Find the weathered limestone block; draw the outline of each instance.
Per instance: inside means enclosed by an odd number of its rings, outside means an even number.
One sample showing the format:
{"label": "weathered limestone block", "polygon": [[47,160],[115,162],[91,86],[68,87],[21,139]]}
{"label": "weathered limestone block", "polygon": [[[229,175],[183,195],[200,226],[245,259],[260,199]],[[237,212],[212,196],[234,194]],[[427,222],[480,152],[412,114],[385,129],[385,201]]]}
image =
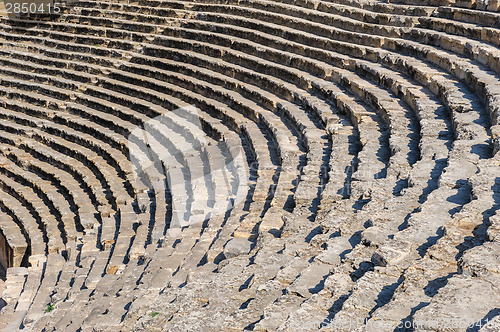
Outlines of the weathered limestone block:
{"label": "weathered limestone block", "polygon": [[239,237],[231,239],[225,246],[223,252],[225,257],[228,259],[241,255],[245,255],[249,253],[252,247],[252,243],[250,240],[243,238]]}
{"label": "weathered limestone block", "polygon": [[340,263],[342,254],[348,250],[352,249],[352,246],[349,241],[348,237],[336,237],[326,242],[326,248],[321,254],[316,257],[316,261],[317,260],[326,264],[334,265]]}
{"label": "weathered limestone block", "polygon": [[362,240],[364,244],[377,246],[382,244],[388,239],[388,235],[386,231],[385,231],[381,228],[376,226],[372,226],[362,232],[361,237]]}
{"label": "weathered limestone block", "polygon": [[462,274],[468,276],[479,277],[491,273],[500,274],[500,243],[494,242],[489,242],[466,251],[460,260],[459,264]]}
{"label": "weathered limestone block", "polygon": [[[428,329],[434,331],[464,331],[471,323],[478,322],[485,318],[489,312],[498,307],[500,303],[499,289],[490,281],[486,281],[479,278],[468,277],[459,275],[451,278],[445,286],[440,289],[438,293],[432,299],[429,305],[416,312],[413,319],[414,322],[430,323],[434,320],[439,320],[439,324],[428,326]],[[445,324],[449,322],[454,324]],[[422,330],[426,330],[423,326]]]}
{"label": "weathered limestone block", "polygon": [[330,273],[331,266],[327,264],[323,264],[318,262],[312,264],[303,271],[292,284],[288,287],[288,291],[292,293],[296,293],[303,297],[308,297],[313,294],[318,293],[321,289],[321,283]]}

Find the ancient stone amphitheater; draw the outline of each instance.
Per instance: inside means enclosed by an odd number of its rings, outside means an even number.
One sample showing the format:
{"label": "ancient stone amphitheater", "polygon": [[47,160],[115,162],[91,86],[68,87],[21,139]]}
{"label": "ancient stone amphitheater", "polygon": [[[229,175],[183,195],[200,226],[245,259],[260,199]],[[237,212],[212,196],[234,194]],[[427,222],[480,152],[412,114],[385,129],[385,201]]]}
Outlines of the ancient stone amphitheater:
{"label": "ancient stone amphitheater", "polygon": [[65,331],[314,331],[499,331],[500,296],[500,1],[493,0],[250,0],[82,0],[66,4],[60,14],[0,19],[0,264],[6,268],[0,272],[0,330]]}

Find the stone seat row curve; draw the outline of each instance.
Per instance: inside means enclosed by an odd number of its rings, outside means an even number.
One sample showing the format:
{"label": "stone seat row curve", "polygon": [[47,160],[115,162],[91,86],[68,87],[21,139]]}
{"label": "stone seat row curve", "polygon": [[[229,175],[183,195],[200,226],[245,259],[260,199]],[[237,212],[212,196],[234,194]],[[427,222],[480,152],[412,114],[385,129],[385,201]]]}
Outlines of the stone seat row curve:
{"label": "stone seat row curve", "polygon": [[[496,323],[500,301],[498,262],[500,218],[500,55],[498,1],[450,0],[362,0],[203,1],[163,0],[118,1],[82,0],[67,5],[59,16],[0,18],[0,263],[7,271],[0,283],[0,330],[91,331],[212,330],[257,331],[334,329],[347,323],[363,321],[362,332],[378,321],[386,322],[385,331],[405,331],[397,325],[424,322],[432,315],[444,321],[459,317],[485,331]],[[444,324],[421,329],[445,332]]]}

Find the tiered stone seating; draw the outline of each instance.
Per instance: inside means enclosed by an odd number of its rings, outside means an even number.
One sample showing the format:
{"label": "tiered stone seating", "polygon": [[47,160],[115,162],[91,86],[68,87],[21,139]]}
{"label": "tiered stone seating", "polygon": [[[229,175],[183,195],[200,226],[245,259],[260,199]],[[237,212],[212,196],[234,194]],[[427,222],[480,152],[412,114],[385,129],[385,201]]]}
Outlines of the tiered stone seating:
{"label": "tiered stone seating", "polygon": [[[497,244],[498,236],[500,130],[497,1],[395,0],[269,1],[265,0],[215,1],[142,0],[135,2],[82,0],[67,7],[60,16],[0,19],[0,264],[8,268],[0,289],[0,329],[85,331],[90,330],[237,330],[295,330],[332,329],[363,320],[363,331],[379,320],[389,324],[392,332],[399,324],[423,321],[431,315],[444,320],[460,315],[475,323],[491,319],[499,305],[497,298],[483,299],[476,295],[498,293]],[[444,325],[422,330],[445,331]]]}
{"label": "tiered stone seating", "polygon": [[19,267],[22,263],[28,246],[27,242],[22,233],[22,231],[12,218],[6,214],[2,213],[0,218],[1,235],[0,233],[1,239],[2,251],[1,264],[4,269],[11,267]]}

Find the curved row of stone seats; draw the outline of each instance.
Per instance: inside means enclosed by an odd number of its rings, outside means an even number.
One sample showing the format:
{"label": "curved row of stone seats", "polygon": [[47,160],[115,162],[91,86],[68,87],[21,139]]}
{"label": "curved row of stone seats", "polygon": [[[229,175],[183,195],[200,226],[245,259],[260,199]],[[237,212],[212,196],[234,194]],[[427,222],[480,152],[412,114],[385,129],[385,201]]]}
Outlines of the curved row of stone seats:
{"label": "curved row of stone seats", "polygon": [[[73,16],[72,12],[66,14],[68,18],[75,18],[76,21],[81,23],[88,22],[94,17],[111,17],[117,19],[123,19],[127,20],[128,18],[121,13],[125,7],[126,8],[131,5],[128,3],[103,3],[96,9],[92,2],[81,2],[77,12],[75,13],[86,17]],[[144,7],[134,15],[134,19],[141,23],[145,22],[151,24],[160,25],[164,25],[169,22],[172,17],[177,17],[177,13],[175,10],[162,8],[148,7]]]}
{"label": "curved row of stone seats", "polygon": [[[21,125],[26,129],[25,131],[28,136],[40,141],[58,151],[72,155],[76,159],[81,159],[84,164],[94,168],[96,170],[101,182],[106,183],[106,178],[105,174],[109,177],[115,176],[120,179],[118,171],[111,166],[107,170],[108,163],[105,158],[100,156],[95,152],[89,149],[95,146],[96,142],[92,140],[89,135],[86,140],[88,143],[89,148],[85,148],[81,145],[76,143],[79,140],[71,140],[71,136],[67,134],[65,138],[54,135],[57,134],[57,130],[52,134],[49,133],[52,131],[43,129],[51,126],[49,122],[44,124],[40,119],[30,123],[26,123],[30,126]],[[129,196],[125,189],[118,186],[116,184],[124,182],[110,179],[105,187],[113,188],[112,192],[116,195],[109,197],[111,204],[114,204],[126,201]],[[96,158],[101,158],[102,161],[96,162],[97,159],[89,158],[92,154]],[[77,135],[85,137],[85,135],[81,135],[74,131]],[[62,143],[61,139],[65,140],[66,143]],[[66,130],[71,133],[71,128]],[[47,132],[47,134],[42,134],[42,132]],[[44,86],[48,89],[51,89],[47,86]],[[6,83],[5,79],[2,83]],[[103,196],[102,192],[99,196]],[[38,127],[41,129],[34,129]],[[95,161],[93,164],[91,160]]]}
{"label": "curved row of stone seats", "polygon": [[0,235],[2,250],[2,254],[0,264],[5,269],[12,267],[20,267],[26,260],[25,254],[27,254],[28,242],[23,233],[22,230],[12,217],[10,217],[6,212],[1,212],[0,217]]}
{"label": "curved row of stone seats", "polygon": [[[435,223],[439,219],[439,223],[444,222],[449,219],[448,210],[452,215],[461,209],[465,209],[469,200],[468,191],[467,186],[456,186],[455,182],[451,181],[455,186],[448,186],[447,181],[441,176],[439,188],[430,194],[428,200],[421,205],[420,210],[409,219],[407,228],[398,233],[394,234],[394,238],[386,240],[375,253],[373,257],[374,261],[384,267],[396,267],[400,271],[405,270],[410,261],[409,257],[415,249],[420,250],[420,254],[427,252],[429,246],[432,246],[433,242],[429,240],[435,233],[439,234],[439,230],[438,226],[431,227],[428,219],[425,220],[419,217],[426,213],[429,208],[435,217],[438,213],[436,207],[441,211],[446,211],[441,217],[433,218]],[[375,272],[365,275],[357,281],[360,286],[356,288],[358,291],[351,294],[343,304],[342,311],[335,313],[335,319],[330,322],[331,325],[357,317],[363,317],[372,309],[371,307],[361,308],[359,306],[361,296],[366,300],[369,292],[360,292],[361,285],[365,285],[368,280],[384,280],[379,286],[377,281],[377,288],[373,288],[370,293],[372,297],[371,303],[375,304],[377,298],[383,287],[387,287],[397,281],[398,275],[376,270]],[[451,196],[449,192],[450,190],[455,192],[456,201],[448,203],[450,208],[444,208],[439,194],[443,193],[447,197]],[[452,159],[456,156],[456,150],[460,150],[460,146],[456,142],[453,149],[446,169],[453,167]],[[458,172],[452,172],[448,171],[446,177],[469,178]],[[471,176],[476,173],[476,168],[466,171]],[[388,243],[392,244],[389,249]],[[457,209],[457,204],[461,208]]]}
{"label": "curved row of stone seats", "polygon": [[[402,201],[406,201],[413,196],[418,207],[418,199],[422,191],[425,187],[429,178],[424,176],[423,179],[425,181],[420,181],[421,184],[415,183],[415,187],[410,188],[405,190],[404,194],[400,197],[396,197],[392,199],[393,203],[389,205],[390,200],[384,205],[387,207],[391,207],[390,212],[385,216],[383,218],[381,214],[379,217],[381,222],[385,225],[388,220],[387,217],[391,216],[391,212],[393,213],[392,217],[394,218],[394,222],[401,221],[405,217],[398,218],[395,214],[401,210],[403,206],[400,202],[399,206],[395,204],[398,200]],[[375,214],[376,209],[374,210],[372,209],[377,207],[375,206],[380,204],[377,200],[376,203],[371,209],[369,208],[370,204],[366,205],[365,208],[371,216],[372,214],[372,220],[376,219]],[[343,242],[338,238],[333,240],[335,241],[331,241],[332,251],[330,252],[337,252],[334,250],[339,250],[339,244]],[[323,253],[325,254],[320,255],[317,259],[324,262],[324,261],[329,262],[329,257],[331,257],[328,252]],[[347,227],[352,228],[352,219],[348,218],[349,222],[349,225],[342,229],[341,234],[350,234]],[[271,312],[274,312],[271,307],[265,310],[267,311],[268,309],[271,314],[269,317],[272,317],[271,322],[275,324],[278,322],[275,316],[273,316]],[[370,241],[375,241],[375,238],[366,234],[364,239]],[[404,207],[407,209],[406,213],[410,213],[414,208],[410,203],[408,207]],[[433,156],[426,157],[424,156],[424,160],[417,162],[417,165],[421,163],[430,162],[425,160],[425,159],[429,158],[433,158]],[[422,171],[419,167],[415,167],[415,173],[417,174]],[[427,140],[423,140],[424,144],[428,144],[431,143]],[[417,195],[412,195],[410,191],[414,191]],[[450,135],[448,135],[448,141],[453,137]],[[278,312],[284,308],[278,307]],[[443,117],[437,114],[436,114],[439,118]],[[432,171],[432,167],[430,167],[429,172]],[[437,109],[439,109],[439,104],[437,104]],[[317,324],[321,323],[322,318]],[[301,294],[307,294],[307,292],[305,293],[302,292]],[[424,112],[421,112],[420,116],[424,116],[421,114]],[[268,319],[266,324],[270,322]],[[279,326],[277,325],[270,325],[273,326]],[[360,220],[364,220],[361,217]],[[340,250],[345,250],[344,246],[343,249]],[[282,317],[286,319],[286,316]],[[422,147],[426,147],[424,145]],[[377,188],[376,186],[373,187]],[[294,286],[297,287],[298,285]],[[397,230],[397,224],[396,227]],[[306,275],[303,276],[306,277]],[[268,326],[269,329],[269,325]]]}
{"label": "curved row of stone seats", "polygon": [[[91,22],[99,26],[115,28],[114,20],[121,21],[131,18],[139,23],[148,23],[150,24],[154,22],[158,25],[167,25],[174,19],[179,17],[178,11],[174,9],[157,7],[139,6],[127,3],[113,3],[92,0],[79,2],[79,7],[77,11],[71,12],[64,15],[64,19],[71,22],[86,23]],[[141,31],[143,28],[139,28]]]}
{"label": "curved row of stone seats", "polygon": [[[6,288],[3,292],[2,297],[8,304],[2,312],[12,318],[8,323],[7,327],[14,328],[18,327],[24,313],[29,307],[33,300],[42,278],[42,271],[48,250],[48,242],[47,235],[43,230],[35,216],[31,214],[28,208],[23,205],[21,201],[2,190],[0,193],[0,203],[3,209],[22,226],[28,237],[28,242],[29,246],[28,251],[30,255],[28,258],[30,266],[25,274],[18,276],[14,271],[9,269],[7,275]],[[17,326],[14,327],[15,323],[14,320],[19,322]],[[49,254],[53,256],[59,254]],[[29,276],[25,277],[26,273]]]}
{"label": "curved row of stone seats", "polygon": [[[62,121],[57,117],[60,113],[57,111],[52,111],[48,112],[38,109],[39,110],[38,114],[43,117],[61,122],[65,121],[67,123],[73,124],[76,130],[68,129],[66,131],[62,132],[53,126],[51,127],[49,123],[45,123],[46,130],[51,130],[55,133],[58,133],[68,139],[78,142],[87,140],[86,141],[89,147],[95,150],[106,159],[116,168],[118,173],[123,177],[130,175],[129,167],[125,156],[121,156],[119,150],[118,153],[112,150],[107,148],[107,145],[100,144],[99,142],[93,142],[89,135],[80,135],[79,132],[83,129],[92,132],[92,130],[87,127],[83,127],[66,120],[69,117]],[[50,98],[45,98],[47,103],[51,103],[53,105],[58,103],[58,101]],[[125,186],[133,192],[133,185],[130,183]],[[26,109],[16,107],[16,110],[26,111]],[[21,88],[26,86],[21,83]],[[49,89],[49,87],[45,87],[45,89]],[[13,83],[18,85],[18,82]]]}
{"label": "curved row of stone seats", "polygon": [[40,227],[44,228],[47,236],[48,244],[48,253],[62,253],[66,247],[65,245],[66,241],[62,233],[58,228],[58,223],[55,217],[51,214],[49,209],[44,205],[42,200],[31,190],[22,188],[19,188],[19,184],[13,180],[3,175],[0,175],[0,183],[3,190],[7,193],[19,199],[22,204],[27,206],[30,212],[34,215],[37,220]]}
{"label": "curved row of stone seats", "polygon": [[[491,189],[496,187],[497,178],[494,173],[498,171],[498,167],[492,159],[481,163],[478,173],[471,177],[470,181],[473,200],[467,204],[444,226],[445,234],[429,249],[424,257],[413,262],[403,275],[403,281],[395,290],[392,302],[389,306],[380,308],[374,312],[371,319],[382,319],[394,321],[420,319],[427,309],[419,312],[413,317],[411,308],[423,301],[432,303],[436,301],[428,295],[420,294],[412,297],[402,296],[402,288],[405,287],[405,293],[412,289],[419,288],[430,282],[435,283],[440,280],[439,288],[436,292],[442,293],[447,289],[445,285],[453,279],[462,279],[459,274],[468,275],[459,264],[463,264],[463,258],[458,261],[455,257],[467,257],[467,252],[473,253],[475,247],[481,251],[485,246],[486,228],[493,223],[491,221],[498,209],[498,191]],[[467,313],[466,319],[469,323],[481,320],[487,314],[489,309],[481,308]],[[469,284],[473,287],[483,287],[485,285],[470,279]],[[415,278],[415,271],[426,271],[422,278]],[[485,215],[479,215],[473,212],[478,210],[485,211]],[[439,313],[440,317],[447,317],[447,313],[441,310]],[[447,302],[448,308],[453,308],[453,304]],[[474,231],[483,228],[480,234]],[[432,259],[439,256],[438,262]],[[485,303],[486,308],[492,303]],[[469,261],[471,265],[477,264]],[[393,310],[398,307],[397,311]]]}
{"label": "curved row of stone seats", "polygon": [[[111,67],[116,63],[118,57],[125,55],[120,52],[114,51],[112,54],[106,47],[90,46],[69,42],[61,42],[41,37],[36,37],[28,35],[13,33],[15,32],[6,33],[2,31],[0,34],[4,40],[6,40],[13,49],[18,49],[25,50],[27,46],[19,46],[18,42],[22,40],[34,43],[33,44],[35,49],[43,48],[48,53],[55,56],[53,58],[60,58],[71,59],[76,56],[71,52],[84,52],[88,53],[86,56],[90,63],[100,63],[105,64]],[[61,47],[55,53],[54,46]],[[23,31],[31,31],[27,29]]]}
{"label": "curved row of stone seats", "polygon": [[[30,20],[24,19],[16,19],[14,29],[37,28],[41,30],[47,27],[53,27],[53,30],[65,33],[69,32],[75,34],[100,36],[101,37],[106,36],[111,44],[115,46],[121,45],[122,40],[132,40],[138,42],[144,41],[148,39],[148,34],[154,33],[158,33],[159,26],[155,24],[142,22],[134,22],[130,20],[115,20],[108,17],[99,19],[99,15],[92,15],[93,13],[88,13],[87,19],[93,19],[99,22],[108,22],[109,29],[103,29],[93,25],[94,22],[85,21],[81,22],[78,20],[74,22],[63,23],[59,21]],[[82,39],[75,39],[79,41],[92,40],[90,36],[82,36]],[[67,18],[71,18],[71,14],[65,14]],[[8,20],[4,20],[4,22],[13,22]],[[123,31],[131,31],[127,34]],[[79,3],[79,8],[83,7]],[[97,38],[95,41],[99,41]],[[115,48],[121,48],[119,46]],[[81,25],[87,23],[83,26]]]}
{"label": "curved row of stone seats", "polygon": [[[489,27],[498,27],[499,14],[489,12],[452,7],[439,7],[437,11],[437,16],[443,18],[455,21],[459,24],[460,22],[471,23],[479,25],[484,28]],[[492,31],[490,28],[485,31]]]}
{"label": "curved row of stone seats", "polygon": [[[385,2],[381,1],[367,0],[358,1],[354,0],[331,0],[335,5],[339,5],[357,8],[364,9],[368,12],[379,13],[392,13],[396,15],[415,16],[430,16],[439,11],[462,11],[474,13],[478,15],[495,15],[490,11],[496,11],[498,5],[497,0],[482,2],[483,8],[475,7],[479,10],[469,10],[474,7],[474,4],[480,4],[482,1],[457,1],[441,2],[435,1],[421,2],[400,0]],[[327,7],[332,6],[328,2]]]}
{"label": "curved row of stone seats", "polygon": [[[351,78],[349,75],[345,75],[345,81],[347,81],[347,86],[349,86],[350,89],[352,85],[353,92],[354,91],[358,91],[359,94],[363,96],[366,102],[371,105],[372,102],[373,104],[373,100],[370,100],[370,98],[366,98],[366,94],[364,90],[364,89],[359,90],[361,89],[356,90],[356,82],[355,84],[351,84]],[[410,105],[415,109],[419,109],[420,111],[418,102],[420,98],[416,98],[413,94],[411,97],[407,97],[407,99],[411,101],[411,103]],[[465,123],[464,122],[462,118],[462,122],[458,121],[454,121],[456,122],[454,123],[456,128],[460,128],[461,127],[461,123]],[[365,70],[362,75],[361,78],[364,77],[369,77],[370,75],[370,73],[369,72]],[[381,114],[383,115],[383,111],[389,109],[386,107],[380,107],[376,109],[382,112]],[[454,179],[445,179],[444,178],[443,183],[445,183]],[[474,118],[473,114],[468,114],[468,116],[472,116],[471,119],[478,119],[476,118],[478,117]],[[386,115],[386,119],[384,120],[392,120],[389,118],[391,117]],[[342,83],[342,80],[339,80],[338,83],[346,84],[346,83]],[[303,278],[305,278],[307,274],[307,273],[304,272],[304,274]],[[356,67],[363,70],[363,67],[361,66]],[[340,98],[336,98],[337,103],[341,104],[340,103],[338,100]],[[445,87],[447,85],[445,84],[441,84],[441,86]],[[382,82],[382,85],[387,84],[386,82]],[[477,132],[479,133],[481,137],[483,136],[482,133]],[[429,128],[431,129],[435,129],[430,126]],[[250,133],[250,136],[254,135],[252,134],[254,133]],[[406,155],[410,154],[408,153],[410,152],[406,152]],[[299,283],[297,281],[297,285],[294,286],[298,286]],[[309,122],[308,126],[312,125]],[[483,138],[484,141],[486,141],[486,138]],[[186,244],[189,248],[189,246],[186,241]],[[395,152],[393,157],[397,154]],[[434,89],[434,91],[437,91],[437,89]],[[432,98],[426,98],[429,100]],[[404,155],[405,153],[401,154],[399,155]],[[76,324],[75,324],[74,327],[78,325]],[[414,165],[419,165],[418,163]],[[353,296],[353,300],[354,298],[356,296]],[[463,135],[463,133],[459,134],[462,135]],[[400,158],[402,157],[398,157],[398,159]],[[398,82],[397,79],[396,82]],[[422,96],[422,95],[423,94],[419,95]],[[402,90],[397,90],[400,91]],[[389,167],[388,170],[390,169]]]}
{"label": "curved row of stone seats", "polygon": [[419,3],[414,0],[395,0],[390,2],[392,3],[400,5],[416,5],[439,6],[447,6],[463,8],[475,9],[479,10],[494,11],[492,12],[498,11],[500,4],[497,0],[429,0]]}
{"label": "curved row of stone seats", "polygon": [[423,10],[418,13],[418,17],[416,17],[416,13],[404,12],[403,16],[401,12],[393,12],[389,13],[376,11],[372,8],[366,10],[364,4],[362,0],[356,5],[352,3],[344,4],[340,1],[322,2],[315,3],[292,0],[280,1],[283,4],[301,6],[310,9],[314,9],[326,13],[333,14],[354,19],[368,23],[393,26],[405,26],[407,27],[417,25],[419,17],[431,15],[432,11],[428,12],[423,11]]}
{"label": "curved row of stone seats", "polygon": [[[57,30],[50,30],[34,29],[38,24],[32,26],[32,21],[26,20],[26,26],[19,25],[13,26],[2,24],[3,29],[12,33],[21,33],[28,32],[30,35],[32,40],[42,40],[48,37],[63,41],[69,43],[76,43],[81,45],[80,48],[85,49],[91,49],[104,55],[113,57],[113,55],[107,48],[108,46],[114,48],[124,51],[133,51],[136,44],[130,40],[115,39],[109,38],[104,39],[99,36],[94,37],[83,35],[78,35],[78,38],[75,34],[68,32],[61,32]],[[44,27],[48,27],[64,29],[66,25],[58,25],[49,23]]]}
{"label": "curved row of stone seats", "polygon": [[[383,12],[379,14],[377,10],[358,10],[355,4],[351,4],[347,5],[329,4],[325,7],[322,3],[316,8],[305,5],[308,9],[314,9],[338,15],[345,16],[364,22],[377,24],[424,28],[472,38],[479,39],[496,44],[498,39],[496,30],[488,27],[497,27],[498,14],[452,7],[445,7],[431,8],[431,14],[433,11],[437,18],[430,15],[419,15],[418,19],[413,17],[412,13],[403,13],[403,15],[395,16],[392,12],[390,16]],[[297,4],[292,1],[290,5],[305,6],[301,3]],[[460,22],[472,23],[474,24],[463,24]],[[344,13],[350,13],[347,15],[341,15]],[[407,19],[411,19],[410,23]],[[418,24],[419,22],[424,24]]]}
{"label": "curved row of stone seats", "polygon": [[[74,241],[79,237],[83,227],[79,225],[76,216],[75,211],[72,211],[70,204],[66,198],[48,181],[33,174],[11,163],[10,165],[4,165],[0,168],[0,172],[22,185],[26,187],[31,187],[36,194],[42,199],[52,215],[56,217],[58,226],[61,230],[61,235],[66,243]],[[4,161],[8,160],[6,157]]]}
{"label": "curved row of stone seats", "polygon": [[464,4],[468,3],[471,4],[477,2],[474,0],[426,0],[419,2],[415,0],[395,0],[390,2],[395,5],[400,5],[421,6],[419,5],[426,6],[447,6],[454,5],[461,2]]}
{"label": "curved row of stone seats", "polygon": [[498,46],[499,46],[498,37],[498,30],[494,27],[486,27],[482,25],[474,23],[464,23],[451,19],[438,17],[436,18],[420,18],[421,23],[420,27],[427,29],[465,37],[472,39],[478,40]]}
{"label": "curved row of stone seats", "polygon": [[[63,69],[44,64],[42,60],[38,59],[37,65],[32,65],[28,62],[23,59],[22,57],[26,57],[31,54],[22,53],[21,58],[22,59],[16,59],[12,57],[12,50],[2,50],[2,63],[8,63],[10,67],[23,68],[28,69],[32,72],[52,76],[61,77],[65,79],[69,79],[73,81],[77,81],[83,83],[91,83],[94,79],[93,75],[85,73],[86,72],[77,71],[65,68]],[[72,85],[74,83],[69,83]],[[53,64],[53,60],[51,63]]]}
{"label": "curved row of stone seats", "polygon": [[395,15],[424,16],[429,16],[436,10],[436,6],[426,6],[421,3],[417,5],[413,5],[407,4],[404,6],[389,3],[375,0],[332,0],[331,3],[363,9],[374,12],[388,13],[392,13]]}
{"label": "curved row of stone seats", "polygon": [[[46,46],[41,43],[33,44],[29,47],[23,46],[16,41],[28,40],[20,34],[8,34],[0,31],[2,38],[2,43],[4,47],[1,51],[10,56],[29,61],[35,54],[37,63],[50,66],[56,63],[63,63],[62,67],[77,71],[81,71],[96,75],[100,75],[105,74],[100,66],[113,67],[117,60],[98,53],[95,49],[91,48],[82,50],[78,48],[73,43],[67,44],[53,42],[50,46]],[[90,54],[84,52],[89,50]],[[69,51],[64,49],[69,47]]]}
{"label": "curved row of stone seats", "polygon": [[[170,244],[171,245],[165,244],[160,248],[161,251],[161,248],[168,248],[172,249],[172,244],[174,244],[178,241],[176,236],[168,236],[167,240]],[[124,305],[130,300],[127,300],[128,297],[133,295],[133,293],[130,293],[124,292],[124,295],[128,295],[120,298],[117,298],[114,303],[116,304],[116,301],[121,301],[125,299]],[[114,282],[115,287],[127,287],[127,285],[134,285],[137,283],[133,282],[125,282],[125,286],[121,282],[117,284],[115,283]],[[142,274],[141,269],[134,268],[135,278],[140,278],[139,276]],[[120,310],[121,306],[113,305],[113,306],[111,310]],[[123,277],[122,276],[120,280],[126,280],[126,276],[127,272],[124,272]],[[189,236],[188,239],[190,238],[194,240],[196,240],[197,236]],[[163,259],[162,260],[158,260],[158,262],[167,262],[165,261],[167,260]],[[172,265],[173,269],[172,271],[178,268],[173,266],[175,265]],[[101,306],[97,305],[96,307],[98,308],[102,308],[102,304]],[[163,255],[161,256],[165,258],[165,254],[161,254]],[[64,324],[64,320],[62,320],[61,324]],[[85,317],[86,316],[82,316],[82,321]],[[121,317],[121,315],[119,315],[115,317]],[[178,244],[175,248],[177,249]],[[110,324],[109,320],[107,323]],[[60,325],[63,326],[67,326],[65,325]],[[162,276],[163,278],[166,276]],[[185,249],[189,249],[189,246],[188,248]]]}
{"label": "curved row of stone seats", "polygon": [[[163,83],[159,84],[161,83],[155,79],[150,84],[149,88],[153,90],[150,91],[156,90],[154,91],[160,91],[164,93],[174,93],[174,96],[179,97],[177,96],[182,96],[180,88],[176,87],[175,88],[172,84],[171,88],[167,89],[170,85],[166,85],[166,83],[162,81]],[[119,78],[120,78],[129,82],[129,90],[130,88],[130,83],[138,82],[137,81],[138,77],[137,74],[135,80],[132,80],[134,76],[134,74],[130,73],[125,74],[125,73],[122,74],[117,72],[117,73],[113,75],[114,77]],[[287,142],[282,141],[287,136],[282,134],[278,137],[280,137],[280,141],[278,141],[279,146],[282,147],[281,146],[289,148],[291,143]],[[258,159],[261,165],[260,169],[261,168],[265,168],[270,166],[265,166],[267,163],[267,165],[271,165],[271,161],[270,161],[269,157],[267,157],[268,161],[264,162],[266,161],[260,157]],[[209,105],[213,109],[214,102],[205,101],[204,102],[202,98],[198,97],[195,99],[188,99],[192,102],[195,102],[199,99],[201,99],[205,105]],[[220,110],[215,109],[217,112],[221,113],[220,109],[221,110],[224,110],[225,107],[221,104],[220,103],[219,109]],[[265,185],[261,187],[266,191],[262,193],[266,196],[267,196],[266,192],[267,192],[268,185]],[[275,120],[274,123],[275,127],[279,127],[279,123]],[[238,125],[238,121],[233,120],[229,120],[232,122],[236,125]],[[252,137],[258,137],[256,132],[254,130],[255,134],[251,135],[248,136]],[[226,114],[235,114],[234,112],[232,113],[228,113],[225,110]],[[285,151],[281,153],[286,153],[290,154],[292,153],[288,152]],[[156,97],[158,97],[158,93],[156,92]],[[229,117],[225,114],[225,118]],[[186,95],[186,92],[184,92],[184,95]],[[232,97],[236,99],[236,96]],[[123,86],[123,83],[120,84]],[[114,84],[115,86],[118,84]],[[254,108],[250,108],[248,109],[252,109]],[[256,148],[254,145],[254,149]],[[263,145],[262,148],[264,147]]]}

